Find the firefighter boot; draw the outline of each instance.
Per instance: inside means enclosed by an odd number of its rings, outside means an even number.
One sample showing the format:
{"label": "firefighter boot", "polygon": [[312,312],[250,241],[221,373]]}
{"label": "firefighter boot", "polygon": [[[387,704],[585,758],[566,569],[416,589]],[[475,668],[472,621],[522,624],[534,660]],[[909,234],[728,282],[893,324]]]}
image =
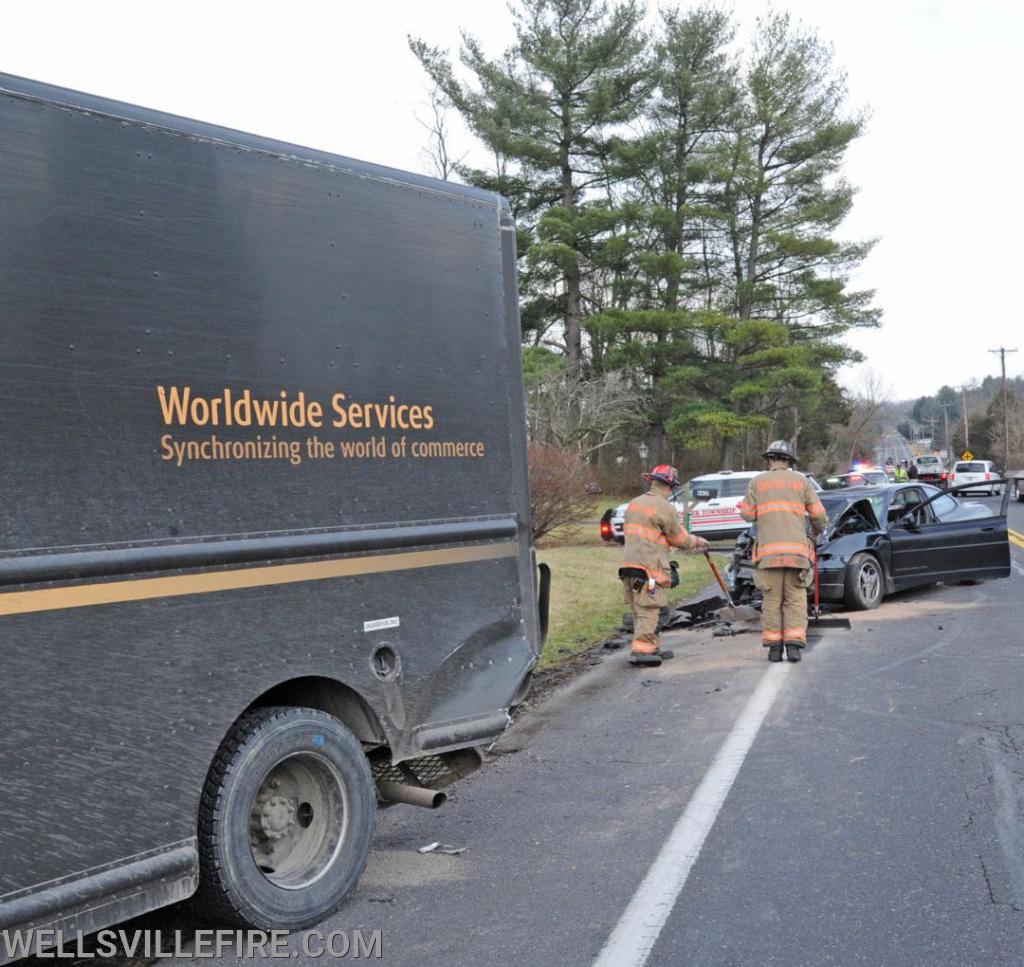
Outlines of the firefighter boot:
{"label": "firefighter boot", "polygon": [[783,645],[781,644],[771,644],[768,650],[768,660],[771,662],[781,662],[783,655]]}
{"label": "firefighter boot", "polygon": [[799,642],[790,641],[785,644],[786,652],[786,657],[789,662],[799,662],[801,659],[801,651],[803,644]]}
{"label": "firefighter boot", "polygon": [[670,659],[674,657],[674,651],[660,648],[658,650],[651,652],[632,651],[629,660],[630,664],[637,666],[649,666],[656,667],[661,665],[662,661]]}
{"label": "firefighter boot", "polygon": [[660,651],[647,652],[643,652],[632,650],[629,660],[630,664],[636,666],[647,666],[656,667],[661,665],[663,659]]}

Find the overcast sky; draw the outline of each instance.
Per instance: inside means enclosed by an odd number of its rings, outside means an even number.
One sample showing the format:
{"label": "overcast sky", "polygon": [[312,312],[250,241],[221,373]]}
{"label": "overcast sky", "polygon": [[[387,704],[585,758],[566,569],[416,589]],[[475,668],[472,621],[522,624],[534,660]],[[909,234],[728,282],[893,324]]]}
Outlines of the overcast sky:
{"label": "overcast sky", "polygon": [[[1003,344],[1023,350],[1008,359],[1010,374],[1024,373],[1024,333],[1018,289],[1023,271],[1024,190],[1020,101],[1024,88],[1024,5],[1010,0],[780,0],[775,7],[792,13],[834,44],[837,62],[848,71],[851,103],[871,108],[869,131],[849,152],[847,174],[860,192],[844,231],[848,238],[880,237],[855,283],[875,289],[885,317],[882,330],[854,335],[853,342],[899,397],[909,397],[998,371],[998,360],[986,351]],[[405,45],[407,32],[454,49],[462,27],[496,53],[512,39],[510,18],[503,0],[380,0],[370,3],[294,0],[290,4],[212,0],[102,0],[7,1],[0,39],[0,70],[374,162],[423,172],[425,133],[416,118],[426,91],[422,72]],[[732,7],[747,26],[768,6],[756,0],[736,0]],[[843,376],[853,386],[862,376],[854,370]]]}

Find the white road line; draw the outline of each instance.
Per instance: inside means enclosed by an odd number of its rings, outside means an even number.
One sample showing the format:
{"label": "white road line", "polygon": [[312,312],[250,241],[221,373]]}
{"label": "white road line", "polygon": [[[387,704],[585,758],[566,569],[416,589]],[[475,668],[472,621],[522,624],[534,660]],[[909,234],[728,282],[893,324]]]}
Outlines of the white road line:
{"label": "white road line", "polygon": [[718,752],[714,760],[594,963],[594,967],[643,967],[683,888],[690,872],[750,749],[785,679],[789,662],[769,667]]}

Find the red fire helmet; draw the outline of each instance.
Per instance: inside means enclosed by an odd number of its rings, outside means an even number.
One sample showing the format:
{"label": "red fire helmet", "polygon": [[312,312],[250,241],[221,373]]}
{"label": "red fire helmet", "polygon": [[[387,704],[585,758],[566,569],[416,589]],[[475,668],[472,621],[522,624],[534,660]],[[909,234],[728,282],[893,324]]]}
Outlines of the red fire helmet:
{"label": "red fire helmet", "polygon": [[656,465],[649,473],[642,473],[643,478],[647,480],[655,480],[666,484],[672,487],[678,486],[679,480],[679,474],[676,468],[667,464]]}

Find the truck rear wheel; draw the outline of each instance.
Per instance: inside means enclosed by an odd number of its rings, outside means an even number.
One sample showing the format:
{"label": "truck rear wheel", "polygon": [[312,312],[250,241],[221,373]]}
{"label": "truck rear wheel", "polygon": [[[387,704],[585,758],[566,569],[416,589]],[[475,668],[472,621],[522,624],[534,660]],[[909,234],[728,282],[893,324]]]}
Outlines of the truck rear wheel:
{"label": "truck rear wheel", "polygon": [[195,900],[202,917],[245,928],[293,930],[312,925],[336,910],[355,886],[368,858],[375,820],[376,796],[370,768],[360,743],[341,722],[324,712],[302,708],[273,707],[256,710],[241,717],[221,746],[204,786],[199,819],[200,887]]}

